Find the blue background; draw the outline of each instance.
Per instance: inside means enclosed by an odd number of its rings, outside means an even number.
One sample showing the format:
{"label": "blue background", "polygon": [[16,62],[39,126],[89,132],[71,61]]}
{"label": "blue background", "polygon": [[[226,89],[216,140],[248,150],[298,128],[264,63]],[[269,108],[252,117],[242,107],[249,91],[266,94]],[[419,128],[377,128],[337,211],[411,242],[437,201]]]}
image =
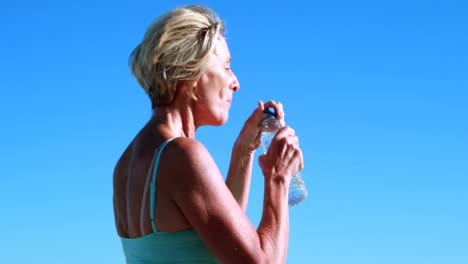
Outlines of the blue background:
{"label": "blue background", "polygon": [[[468,3],[464,1],[297,1],[202,1],[216,10],[227,24],[227,36],[233,58],[232,67],[240,80],[241,88],[234,96],[229,122],[221,127],[202,127],[196,135],[209,149],[223,174],[227,172],[232,145],[245,120],[256,106],[256,101],[273,99],[284,103],[287,123],[297,131],[305,158],[303,174],[310,196],[304,203],[290,209],[291,225],[288,263],[352,264],[389,263],[468,263]],[[1,258],[1,263],[124,263],[124,257],[114,225],[112,202],[112,172],[118,157],[151,115],[149,100],[130,73],[127,64],[128,57],[154,18],[185,1],[84,1],[5,1],[0,8],[1,51],[0,160]],[[254,225],[258,225],[261,215],[263,178],[257,164],[254,169],[248,214]]]}

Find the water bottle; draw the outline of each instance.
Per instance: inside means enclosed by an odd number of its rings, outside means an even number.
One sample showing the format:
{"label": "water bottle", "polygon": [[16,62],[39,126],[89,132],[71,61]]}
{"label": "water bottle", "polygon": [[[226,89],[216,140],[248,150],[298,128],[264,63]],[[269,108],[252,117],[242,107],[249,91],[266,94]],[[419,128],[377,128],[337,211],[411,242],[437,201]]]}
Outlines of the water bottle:
{"label": "water bottle", "polygon": [[[265,154],[269,147],[272,140],[278,131],[282,126],[276,118],[276,110],[272,107],[267,107],[264,111],[262,122],[262,132],[261,139],[263,148]],[[293,206],[298,204],[305,200],[307,196],[307,191],[304,182],[301,177],[300,170],[297,173],[293,175],[290,182],[289,191],[289,201],[288,199],[289,206]]]}

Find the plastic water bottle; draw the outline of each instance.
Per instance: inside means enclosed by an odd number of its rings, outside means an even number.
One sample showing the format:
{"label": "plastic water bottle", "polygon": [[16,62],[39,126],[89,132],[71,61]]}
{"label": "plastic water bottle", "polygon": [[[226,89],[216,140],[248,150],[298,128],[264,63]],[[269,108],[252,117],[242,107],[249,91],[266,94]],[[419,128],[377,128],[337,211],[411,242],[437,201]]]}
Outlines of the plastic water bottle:
{"label": "plastic water bottle", "polygon": [[[262,123],[263,128],[261,138],[263,149],[266,154],[272,140],[275,136],[278,131],[282,126],[276,118],[276,110],[272,107],[267,107],[264,112]],[[307,191],[304,182],[301,177],[300,170],[292,176],[289,188],[289,206],[293,206],[299,204],[307,198]]]}

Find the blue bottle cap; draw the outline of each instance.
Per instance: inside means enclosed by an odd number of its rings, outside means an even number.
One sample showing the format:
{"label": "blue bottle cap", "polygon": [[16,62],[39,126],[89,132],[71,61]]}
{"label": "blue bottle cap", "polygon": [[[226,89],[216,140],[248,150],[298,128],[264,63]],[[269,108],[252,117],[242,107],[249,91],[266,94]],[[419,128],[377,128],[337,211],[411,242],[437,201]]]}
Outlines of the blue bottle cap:
{"label": "blue bottle cap", "polygon": [[266,107],[264,110],[264,112],[262,120],[266,120],[265,119],[273,117],[276,118],[277,116],[275,108],[271,107]]}

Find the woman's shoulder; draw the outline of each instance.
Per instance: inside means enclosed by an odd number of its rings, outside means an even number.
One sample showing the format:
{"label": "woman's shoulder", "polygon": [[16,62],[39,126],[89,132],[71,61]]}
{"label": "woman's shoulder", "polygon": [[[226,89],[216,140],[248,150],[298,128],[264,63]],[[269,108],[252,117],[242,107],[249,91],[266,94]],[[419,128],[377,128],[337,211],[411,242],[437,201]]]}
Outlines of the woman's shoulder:
{"label": "woman's shoulder", "polygon": [[208,153],[208,152],[205,146],[199,141],[195,139],[191,138],[181,137],[177,137],[179,138],[174,138],[171,143],[172,144],[169,144],[168,148],[173,154],[184,155],[192,155],[197,154]]}
{"label": "woman's shoulder", "polygon": [[183,171],[196,169],[202,167],[215,165],[213,160],[210,154],[204,145],[199,141],[195,139],[191,138],[179,137],[181,138],[176,138],[168,145],[164,151],[167,155],[165,159],[171,166],[173,170],[179,171]]}

